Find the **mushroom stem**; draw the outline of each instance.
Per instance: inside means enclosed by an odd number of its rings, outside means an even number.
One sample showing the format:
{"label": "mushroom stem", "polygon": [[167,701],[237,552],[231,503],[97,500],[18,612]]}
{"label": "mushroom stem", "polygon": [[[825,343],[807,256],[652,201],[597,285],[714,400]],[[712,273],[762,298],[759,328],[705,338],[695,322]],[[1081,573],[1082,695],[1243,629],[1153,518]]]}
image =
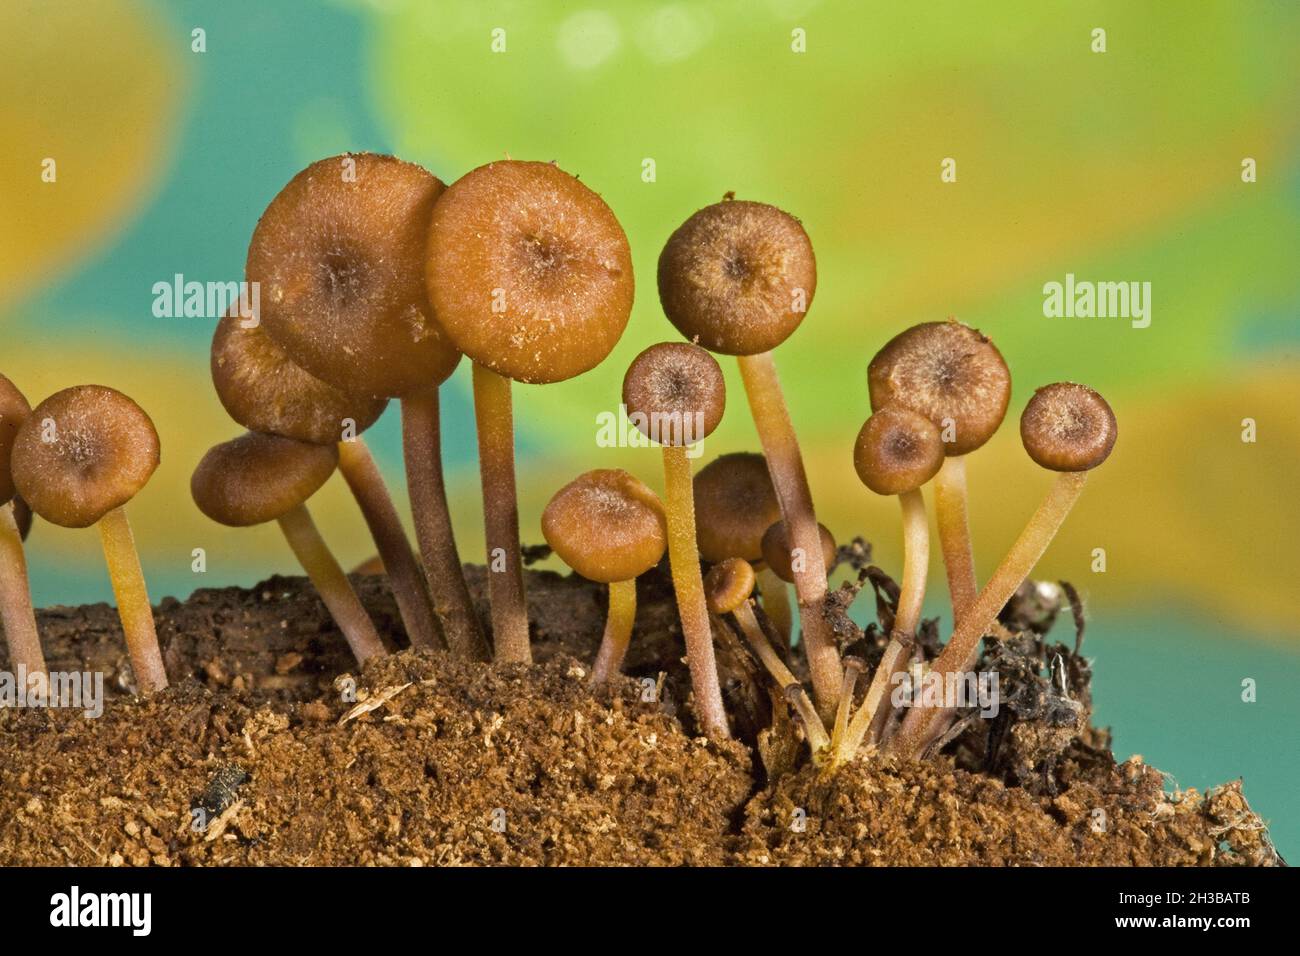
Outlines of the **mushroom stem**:
{"label": "mushroom stem", "polygon": [[704,592],[697,547],[692,478],[686,446],[663,445],[666,494],[665,503],[670,569],[686,646],[688,663],[699,721],[706,734],[717,739],[728,739],[730,735],[719,682],[709,615]]}
{"label": "mushroom stem", "polygon": [[[947,680],[949,674],[955,674],[966,667],[982,636],[992,628],[1000,612],[1040,559],[1068,515],[1086,483],[1088,471],[1059,473],[1051,489],[988,582],[978,594],[967,613],[959,620],[947,645],[931,667],[931,671]],[[924,708],[914,704],[891,744],[891,750],[901,756],[915,758],[944,730],[954,710],[950,707]]]}
{"label": "mushroom stem", "polygon": [[31,598],[27,569],[21,535],[14,515],[14,504],[11,500],[0,507],[0,616],[8,650],[10,668],[16,673],[21,666],[29,674],[45,674],[46,666],[41,647]]}
{"label": "mushroom stem", "polygon": [[358,662],[362,664],[371,657],[386,655],[387,651],[379,636],[369,615],[364,608],[343,571],[329,550],[304,504],[300,504],[278,518],[278,522],[288,542],[348,643]]}
{"label": "mushroom stem", "polygon": [[590,679],[593,686],[604,684],[613,675],[620,671],[632,634],[637,605],[636,584],[635,579],[612,582],[608,585],[609,603],[605,628],[601,644],[594,662]]}
{"label": "mushroom stem", "polygon": [[740,356],[738,362],[752,415],[768,465],[792,548],[801,551],[805,557],[794,574],[803,634],[811,679],[818,709],[824,718],[832,718],[841,691],[842,669],[834,637],[823,611],[827,587],[826,569],[822,562],[821,538],[797,438],[783,396],[771,351],[754,355]]}
{"label": "mushroom stem", "polygon": [[495,661],[528,663],[532,661],[520,549],[515,473],[511,381],[476,362],[473,366],[473,384],[484,510],[489,592]]}
{"label": "mushroom stem", "polygon": [[437,625],[425,580],[383,478],[364,440],[359,437],[338,442],[340,472],[351,490],[376,545],[412,646],[423,651],[432,651],[445,647]]}
{"label": "mushroom stem", "polygon": [[457,659],[490,660],[490,652],[466,584],[446,498],[442,464],[440,430],[440,402],[437,387],[403,396],[401,403],[404,455],[409,497],[429,592],[448,647]]}
{"label": "mushroom stem", "polygon": [[745,637],[763,665],[782,691],[802,722],[814,755],[830,745],[830,738],[820,717],[803,687],[776,652],[764,633],[755,615],[750,601],[746,601],[734,609],[733,613]]}
{"label": "mushroom stem", "polygon": [[[830,741],[830,753],[834,759],[841,751],[849,728],[849,720],[852,709],[857,682],[862,669],[861,662],[852,657],[845,661],[843,683]],[[836,760],[832,760],[829,766],[833,766]]]}
{"label": "mushroom stem", "polygon": [[968,521],[965,455],[947,457],[934,480],[934,498],[938,534],[947,577],[954,622],[960,621],[974,600],[978,590]]}
{"label": "mushroom stem", "polygon": [[758,587],[764,610],[777,632],[783,639],[788,648],[792,626],[792,617],[787,584],[769,568],[765,565],[756,571]]}
{"label": "mushroom stem", "polygon": [[168,682],[157,639],[154,619],[138,554],[124,505],[106,512],[98,521],[105,558],[137,685],[142,697],[167,688]]}

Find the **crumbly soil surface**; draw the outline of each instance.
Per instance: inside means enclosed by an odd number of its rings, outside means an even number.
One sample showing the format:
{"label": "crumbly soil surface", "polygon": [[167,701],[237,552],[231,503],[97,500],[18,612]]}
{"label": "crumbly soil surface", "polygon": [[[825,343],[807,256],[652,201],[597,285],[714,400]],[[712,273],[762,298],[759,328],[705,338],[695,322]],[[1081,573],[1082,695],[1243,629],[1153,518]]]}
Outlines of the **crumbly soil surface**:
{"label": "crumbly soil surface", "polygon": [[[116,612],[106,605],[46,609],[39,620],[51,671],[103,671],[106,700],[102,717],[46,708],[0,708],[0,865],[446,865],[467,864],[672,865],[1107,864],[1260,865],[1278,862],[1265,830],[1233,782],[1206,794],[1165,792],[1162,775],[1135,759],[1116,765],[1106,733],[1089,725],[1088,665],[1073,646],[1049,643],[1058,608],[1030,589],[1017,596],[1003,618],[1017,636],[998,644],[981,665],[999,670],[1006,706],[994,721],[973,720],[935,758],[901,763],[869,752],[827,780],[809,763],[796,731],[736,641],[719,642],[728,702],[739,740],[721,746],[695,735],[677,620],[666,575],[656,570],[642,579],[637,630],[618,686],[593,694],[585,680],[603,626],[604,590],[579,579],[530,570],[527,580],[536,664],[499,666],[409,652],[384,577],[354,577],[359,593],[396,652],[359,672],[321,603],[303,578],[273,578],[252,589],[201,590],[184,602],[166,599],[155,614],[172,688],[147,700],[135,699]],[[879,626],[860,632],[843,617],[836,622],[847,649],[871,661],[884,645]],[[892,581],[859,560],[876,601],[881,627],[889,624]],[[486,618],[482,570],[470,568],[471,587]],[[920,641],[927,655],[937,646],[931,626]]]}

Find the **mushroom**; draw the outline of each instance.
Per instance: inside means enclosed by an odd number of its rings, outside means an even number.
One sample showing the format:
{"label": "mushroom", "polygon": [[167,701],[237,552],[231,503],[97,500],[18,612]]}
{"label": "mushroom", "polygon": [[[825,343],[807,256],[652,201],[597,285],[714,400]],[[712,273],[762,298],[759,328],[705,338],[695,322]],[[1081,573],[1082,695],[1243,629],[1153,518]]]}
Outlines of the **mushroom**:
{"label": "mushroom", "polygon": [[708,611],[703,588],[696,534],[692,481],[687,446],[703,440],[716,429],[725,409],[725,385],[720,366],[706,350],[686,343],[665,343],[649,347],[634,359],[625,375],[622,394],[631,422],[649,438],[662,446],[665,478],[669,560],[699,720],[707,735],[724,740],[730,736],[721,694]]}
{"label": "mushroom", "polygon": [[[438,388],[454,370],[461,356],[433,317],[423,279],[425,246],[432,207],[445,186],[420,166],[388,156],[360,152],[319,160],[297,174],[271,201],[252,234],[245,276],[262,288],[260,318],[267,333],[293,363],[348,395],[401,399],[404,453],[409,497],[429,591],[452,653],[463,658],[483,658],[488,650],[464,577],[446,500],[441,461]],[[345,477],[368,470],[355,447],[343,453]],[[390,572],[402,578],[401,560]]]}
{"label": "mushroom", "polygon": [[[782,580],[791,583],[796,582],[799,572],[795,568],[796,551],[791,546],[784,521],[778,521],[771,525],[764,534],[762,540],[762,554],[765,562],[775,575]],[[837,557],[837,547],[833,535],[825,525],[818,524],[818,549],[822,559],[821,563],[822,575],[827,574],[834,567]],[[801,566],[807,562],[800,560]]]}
{"label": "mushroom", "polygon": [[[768,204],[728,199],[698,211],[670,236],[657,264],[659,294],[666,316],[686,338],[714,352],[737,356],[751,411],[785,521],[792,527],[795,546],[810,554],[818,547],[818,526],[798,442],[779,383],[771,352],[800,326],[816,288],[816,264],[811,242],[797,219]],[[825,571],[812,561],[796,575],[795,583],[815,698],[823,717],[832,714],[843,683],[839,656],[830,623],[822,613],[827,587]]]}
{"label": "mushroom", "polygon": [[541,521],[543,537],[560,558],[582,577],[608,585],[609,601],[604,635],[592,669],[591,683],[598,686],[620,671],[631,638],[637,603],[636,578],[659,563],[665,551],[667,530],[663,506],[657,495],[637,478],[623,470],[596,470],[587,472],[559,490],[545,508]]}
{"label": "mushroom", "polygon": [[610,353],[626,326],[633,300],[633,269],[627,238],[613,213],[597,194],[553,164],[507,160],[476,168],[452,185],[434,205],[427,246],[426,281],[434,316],[456,346],[473,360],[473,383],[483,496],[493,635],[497,661],[527,662],[531,659],[518,527],[514,458],[511,382],[544,383],[563,381],[594,368]]}
{"label": "mushroom", "polygon": [[268,434],[251,432],[213,447],[202,457],[191,478],[191,494],[199,509],[212,520],[231,527],[246,527],[277,520],[288,542],[344,636],[359,663],[388,653],[371,619],[319,533],[305,503],[335,471],[339,456],[337,445],[319,445]]}
{"label": "mushroom", "polygon": [[97,385],[85,385],[61,390],[39,404],[20,427],[13,448],[11,464],[14,485],[32,510],[48,522],[68,528],[84,528],[97,524],[137,686],[143,696],[163,689],[168,683],[156,635],[151,605],[125,506],[145,485],[160,462],[159,439],[151,419],[135,402],[117,390]]}
{"label": "mushroom", "polygon": [[[1111,407],[1102,396],[1090,388],[1074,383],[1056,383],[1037,390],[1022,414],[1020,426],[1022,442],[1029,456],[1041,467],[1058,473],[1051,489],[965,615],[958,622],[944,650],[932,664],[932,671],[947,677],[967,668],[982,636],[992,628],[1001,610],[1037,564],[1082,492],[1090,471],[1104,462],[1114,447],[1118,427]],[[917,757],[943,730],[951,715],[952,709],[913,707],[891,743],[892,750],[904,756]]]}
{"label": "mushroom", "polygon": [[412,645],[428,651],[443,645],[423,573],[411,547],[382,476],[361,434],[384,412],[389,400],[350,396],[295,364],[259,324],[247,325],[233,312],[218,322],[212,342],[210,365],[215,389],[222,404],[233,419],[251,431],[278,435],[315,444],[339,446],[339,469],[352,492],[377,547]]}
{"label": "mushroom", "polygon": [[756,574],[748,561],[732,557],[714,565],[703,580],[708,608],[711,613],[720,617],[732,614],[746,639],[804,726],[815,759],[831,744],[824,725],[803,687],[774,649],[753,612],[751,595],[756,582]]}
{"label": "mushroom", "polygon": [[966,455],[984,445],[1002,423],[1010,399],[1011,377],[1001,353],[985,335],[952,319],[916,325],[895,336],[875,356],[868,367],[868,385],[873,412],[894,404],[925,414],[940,430],[947,456],[935,479],[936,520],[955,622],[961,621],[977,590],[967,512]]}
{"label": "mushroom", "polygon": [[767,528],[780,519],[780,508],[765,459],[761,454],[738,452],[719,456],[699,471],[693,479],[697,526],[697,541],[701,557],[707,562],[716,563],[731,557],[743,558],[754,566],[764,611],[782,638],[788,644],[792,622],[787,585],[762,562],[761,539]]}
{"label": "mushroom", "polygon": [[[45,675],[46,668],[33,609],[23,543],[26,534],[18,510],[19,503],[11,473],[11,454],[19,428],[30,414],[30,406],[25,397],[8,378],[0,373],[0,617],[7,646],[10,668],[16,672],[22,670],[29,674]],[[25,523],[30,527],[30,510]]]}
{"label": "mushroom", "polygon": [[939,429],[923,414],[897,406],[886,406],[867,419],[860,431],[854,449],[854,465],[860,479],[873,493],[898,496],[902,513],[904,556],[904,570],[889,641],[870,683],[864,703],[854,716],[847,732],[838,736],[836,760],[848,760],[870,731],[872,743],[878,742],[892,712],[888,691],[898,673],[905,672],[914,641],[926,588],[929,558],[929,530],[921,487],[935,476],[946,460]]}

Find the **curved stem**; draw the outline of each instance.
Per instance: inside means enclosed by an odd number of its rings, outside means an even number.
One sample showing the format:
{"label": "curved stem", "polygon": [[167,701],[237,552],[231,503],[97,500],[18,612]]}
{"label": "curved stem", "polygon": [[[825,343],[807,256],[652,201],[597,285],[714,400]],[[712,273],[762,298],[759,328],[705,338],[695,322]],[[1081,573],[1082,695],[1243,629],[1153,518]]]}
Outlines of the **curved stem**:
{"label": "curved stem", "polygon": [[351,490],[376,545],[411,643],[417,649],[430,651],[446,647],[437,626],[423,573],[415,556],[382,476],[364,440],[359,437],[338,443],[340,472]]}
{"label": "curved stem", "polygon": [[[1087,472],[1067,472],[1059,474],[1045,498],[966,614],[959,620],[947,645],[932,665],[931,672],[943,677],[946,685],[948,676],[965,669],[980,640],[993,626],[999,613],[1040,559],[1081,493],[1087,479]],[[891,750],[902,756],[916,758],[946,727],[956,709],[948,706],[926,708],[914,705],[909,712],[898,734],[891,743]]]}
{"label": "curved stem", "polygon": [[46,674],[46,667],[31,599],[29,582],[21,535],[14,513],[13,501],[0,506],[0,617],[8,650],[10,668],[16,673],[21,666],[29,674]]}
{"label": "curved stem", "polygon": [[779,578],[771,569],[764,565],[756,569],[757,583],[764,610],[776,631],[781,636],[788,648],[792,627],[792,616],[787,583]]}
{"label": "curved stem", "polygon": [[739,357],[738,362],[753,418],[767,462],[792,547],[803,552],[805,559],[794,577],[803,635],[816,704],[824,719],[832,719],[842,687],[842,669],[833,632],[823,613],[827,585],[826,570],[822,560],[821,540],[806,474],[797,440],[781,390],[771,352]]}
{"label": "curved stem", "polygon": [[473,367],[473,383],[484,510],[488,579],[495,658],[498,662],[532,662],[520,549],[515,476],[511,381],[476,362]]}
{"label": "curved stem", "polygon": [[784,693],[787,700],[796,711],[803,725],[811,749],[815,755],[831,744],[822,720],[802,686],[770,644],[755,616],[750,601],[745,601],[733,613],[744,635],[761,662]]}
{"label": "curved stem", "polygon": [[364,608],[343,571],[321,537],[305,505],[299,505],[279,518],[278,522],[289,544],[348,643],[358,662],[363,663],[371,657],[386,655],[387,651],[380,638],[369,615]]}
{"label": "curved stem", "polygon": [[594,662],[590,679],[593,686],[598,686],[606,682],[614,674],[619,673],[631,639],[637,604],[636,583],[634,579],[610,583],[608,587],[609,602],[605,629],[601,644]]}
{"label": "curved stem", "polygon": [[441,454],[439,394],[436,387],[401,398],[404,456],[410,504],[430,595],[447,644],[454,656],[462,659],[489,660],[490,652],[464,578],[464,572],[456,544],[445,491]]}
{"label": "curved stem", "polygon": [[132,531],[123,505],[106,513],[98,522],[104,554],[136,682],[142,696],[151,694],[167,687],[168,681],[158,644],[152,610]]}
{"label": "curved stem", "polygon": [[954,623],[960,621],[974,600],[978,591],[973,559],[973,551],[968,522],[965,456],[947,457],[934,480],[934,497],[937,527],[947,578]]}
{"label": "curved stem", "polygon": [[726,740],[730,735],[721,693],[709,616],[704,593],[696,540],[696,531],[690,463],[685,446],[663,446],[666,493],[665,507],[667,522],[670,567],[685,643],[698,719],[706,735]]}

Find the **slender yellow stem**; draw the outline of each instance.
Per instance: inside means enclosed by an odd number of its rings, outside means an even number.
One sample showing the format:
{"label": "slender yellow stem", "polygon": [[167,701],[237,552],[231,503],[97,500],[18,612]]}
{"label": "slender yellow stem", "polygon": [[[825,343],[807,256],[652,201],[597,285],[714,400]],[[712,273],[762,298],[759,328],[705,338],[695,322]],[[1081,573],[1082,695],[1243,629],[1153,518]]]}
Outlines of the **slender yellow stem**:
{"label": "slender yellow stem", "polygon": [[862,669],[862,663],[855,658],[849,658],[844,661],[844,679],[830,742],[831,755],[839,755],[849,728],[849,719],[852,709],[857,682]]}
{"label": "slender yellow stem", "polygon": [[102,544],[135,679],[141,695],[148,695],[166,688],[168,682],[156,635],[155,624],[144,578],[130,524],[123,506],[109,511],[98,521]]}
{"label": "slender yellow stem", "polygon": [[691,471],[686,447],[664,445],[663,450],[666,492],[665,506],[667,522],[670,567],[687,653],[697,715],[706,736],[727,740],[730,734],[721,693],[709,616],[703,586],[696,540],[696,530]]}
{"label": "slender yellow stem", "polygon": [[378,550],[409,639],[415,648],[426,651],[436,650],[445,646],[436,622],[424,575],[415,556],[382,476],[364,440],[359,437],[338,443],[339,469],[352,492]]}
{"label": "slender yellow stem", "polygon": [[619,673],[631,639],[637,604],[635,579],[609,583],[609,602],[605,630],[591,673],[591,682],[595,687],[603,684],[614,674]]}
{"label": "slender yellow stem", "polygon": [[965,456],[947,457],[934,481],[936,520],[942,554],[946,572],[954,622],[959,622],[976,597],[977,585],[968,520]]}
{"label": "slender yellow stem", "polygon": [[823,719],[832,719],[842,687],[842,670],[834,635],[823,613],[827,587],[826,571],[822,558],[821,538],[797,438],[784,399],[771,352],[739,357],[738,361],[752,415],[768,465],[792,548],[801,551],[804,558],[794,576],[806,652],[816,704]]}
{"label": "slender yellow stem", "polygon": [[29,582],[21,535],[15,518],[13,501],[0,505],[0,616],[8,650],[10,669],[16,673],[21,666],[29,674],[45,674],[46,666],[41,647],[30,592]]}
{"label": "slender yellow stem", "polygon": [[751,603],[747,601],[736,608],[733,613],[745,637],[763,665],[783,692],[802,723],[811,749],[815,756],[830,745],[830,738],[825,729],[825,725],[805,690],[774,649],[764,633],[753,612]]}
{"label": "slender yellow stem", "polygon": [[410,504],[430,595],[446,641],[453,655],[461,659],[488,660],[491,655],[465,581],[463,568],[457,548],[445,491],[441,453],[440,403],[437,388],[431,388],[402,397],[401,403],[404,455]]}
{"label": "slender yellow stem", "polygon": [[472,369],[486,535],[488,578],[495,658],[499,662],[532,662],[518,526],[511,389],[510,380],[475,362]]}
{"label": "slender yellow stem", "polygon": [[[997,616],[1041,558],[1080,495],[1087,479],[1087,472],[1065,472],[1059,474],[1045,498],[966,614],[960,618],[947,645],[931,667],[948,684],[948,676],[965,669],[981,638],[994,626]],[[905,757],[916,757],[941,734],[951,720],[955,708],[949,706],[925,708],[914,704],[889,749]]]}
{"label": "slender yellow stem", "polygon": [[343,571],[324,542],[305,505],[300,505],[278,518],[279,524],[289,544],[348,643],[358,662],[363,663],[371,657],[386,655],[387,651],[375,628],[372,620],[364,608]]}
{"label": "slender yellow stem", "polygon": [[769,568],[764,565],[756,569],[758,590],[761,596],[763,609],[776,631],[784,640],[788,648],[793,621],[789,597],[788,585]]}

